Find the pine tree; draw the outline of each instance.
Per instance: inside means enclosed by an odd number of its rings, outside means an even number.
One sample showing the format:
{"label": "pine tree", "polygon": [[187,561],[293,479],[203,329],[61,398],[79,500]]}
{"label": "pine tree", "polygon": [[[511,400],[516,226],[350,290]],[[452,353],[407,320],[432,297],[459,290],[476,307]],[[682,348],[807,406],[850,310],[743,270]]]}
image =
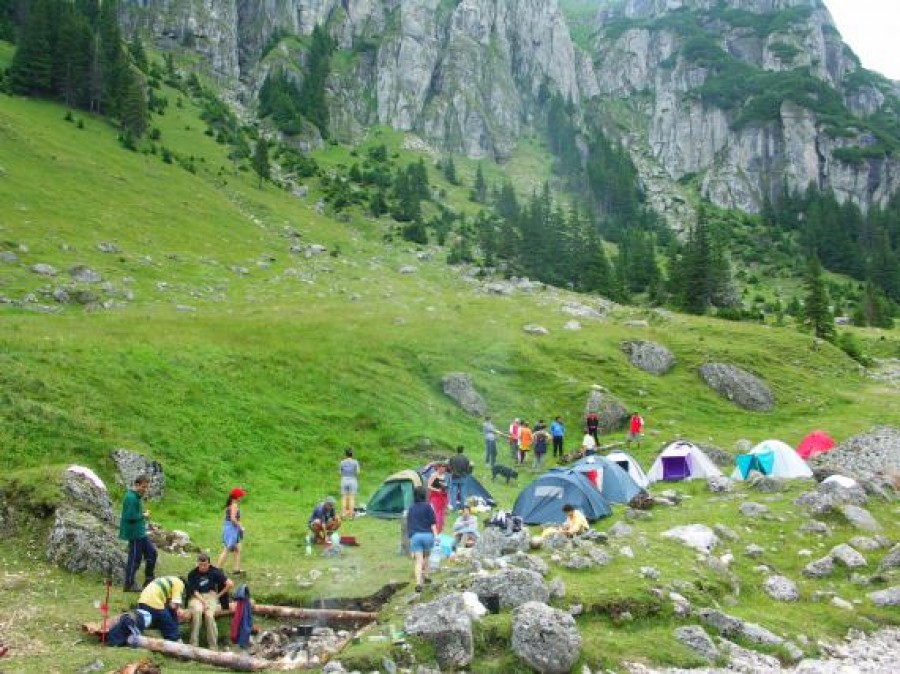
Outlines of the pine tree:
{"label": "pine tree", "polygon": [[485,180],[481,163],[479,163],[477,167],[476,174],[473,185],[473,189],[470,196],[471,200],[477,203],[486,203],[487,199],[487,185]]}
{"label": "pine tree", "polygon": [[18,48],[11,64],[8,77],[9,87],[14,93],[26,95],[45,95],[53,93],[53,55],[54,27],[52,23],[52,0],[35,0],[19,40]]}
{"label": "pine tree", "polygon": [[264,181],[270,179],[271,173],[271,169],[268,151],[268,143],[264,138],[260,138],[256,144],[252,160],[252,166],[254,171],[258,177],[258,187],[261,188]]}
{"label": "pine tree", "polygon": [[447,156],[441,164],[441,170],[446,180],[453,185],[458,185],[458,179],[455,165],[452,156]]}
{"label": "pine tree", "polygon": [[141,40],[138,35],[134,35],[128,46],[128,50],[134,64],[140,71],[146,74],[149,73],[149,62]]}
{"label": "pine tree", "polygon": [[804,285],[806,292],[803,310],[803,324],[812,330],[816,337],[829,341],[833,341],[835,337],[835,330],[833,318],[829,306],[829,300],[822,273],[822,266],[817,257],[811,257],[808,262]]}
{"label": "pine tree", "polygon": [[124,81],[123,85],[124,89],[121,95],[120,112],[120,122],[123,130],[137,138],[142,137],[149,125],[149,117],[146,92],[146,84],[143,74],[135,70],[127,73],[128,77]]}

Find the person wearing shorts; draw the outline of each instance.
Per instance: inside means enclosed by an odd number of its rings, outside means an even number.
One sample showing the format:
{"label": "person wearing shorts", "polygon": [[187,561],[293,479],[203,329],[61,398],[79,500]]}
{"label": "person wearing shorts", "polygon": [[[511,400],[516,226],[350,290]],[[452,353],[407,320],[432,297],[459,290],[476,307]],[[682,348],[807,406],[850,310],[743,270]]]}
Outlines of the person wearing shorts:
{"label": "person wearing shorts", "polygon": [[419,487],[414,490],[414,502],[407,512],[407,532],[410,542],[410,549],[414,562],[414,574],[417,592],[421,592],[424,584],[431,581],[427,578],[428,564],[428,556],[434,546],[438,531],[435,514],[431,505],[427,500],[426,489]]}
{"label": "person wearing shorts", "polygon": [[358,491],[358,479],[360,471],[360,466],[358,461],[354,457],[353,448],[349,447],[345,451],[345,459],[340,462],[339,471],[341,479],[342,513],[342,518],[353,519],[355,512],[355,497]]}

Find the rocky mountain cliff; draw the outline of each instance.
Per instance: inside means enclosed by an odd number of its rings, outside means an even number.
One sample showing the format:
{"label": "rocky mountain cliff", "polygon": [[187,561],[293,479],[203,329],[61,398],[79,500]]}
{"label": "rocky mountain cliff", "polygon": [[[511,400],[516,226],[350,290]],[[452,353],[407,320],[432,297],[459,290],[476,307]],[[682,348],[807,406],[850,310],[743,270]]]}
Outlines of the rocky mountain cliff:
{"label": "rocky mountain cliff", "polygon": [[210,72],[251,102],[270,68],[283,68],[302,80],[306,44],[292,36],[308,35],[317,24],[326,27],[338,45],[328,84],[331,132],[342,140],[358,138],[371,124],[384,124],[416,134],[437,149],[502,160],[512,153],[519,138],[537,121],[547,94],[558,93],[573,103],[581,120],[596,119],[628,145],[657,208],[672,213],[685,201],[677,193],[694,187],[717,204],[753,212],[788,189],[805,190],[810,183],[866,208],[883,202],[900,187],[900,162],[891,155],[900,143],[900,106],[894,84],[864,69],[843,41],[820,0],[599,0],[591,43],[576,46],[558,0],[136,0],[123,2],[123,23],[129,31],[141,31],[163,47],[191,48],[204,56]]}

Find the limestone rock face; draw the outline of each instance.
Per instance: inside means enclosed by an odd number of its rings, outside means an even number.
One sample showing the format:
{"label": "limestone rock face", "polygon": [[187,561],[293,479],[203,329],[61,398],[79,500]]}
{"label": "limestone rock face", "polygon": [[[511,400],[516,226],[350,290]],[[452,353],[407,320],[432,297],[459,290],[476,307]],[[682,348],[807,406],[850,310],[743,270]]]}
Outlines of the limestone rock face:
{"label": "limestone rock face", "polygon": [[640,341],[623,342],[621,346],[622,350],[628,357],[632,365],[649,373],[659,376],[665,374],[674,367],[676,360],[673,354],[665,347],[654,342]]}
{"label": "limestone rock face", "polygon": [[119,471],[119,482],[127,488],[131,488],[136,478],[141,475],[149,477],[149,485],[144,498],[148,500],[155,500],[163,497],[165,490],[165,476],[161,464],[141,454],[122,448],[112,450],[111,456]]}
{"label": "limestone rock face", "polygon": [[574,619],[570,614],[550,607],[540,602],[530,601],[517,608],[513,614],[512,639],[511,648],[529,666],[540,672],[550,674],[564,674],[570,671],[579,657],[582,641]]}
{"label": "limestone rock face", "polygon": [[471,663],[474,656],[474,647],[471,618],[466,610],[465,603],[461,592],[441,598],[436,601],[415,606],[406,617],[404,628],[407,633],[419,636],[430,642],[435,650],[435,655],[442,670],[453,670],[466,667]]}
{"label": "limestone rock face", "polygon": [[118,583],[123,582],[126,557],[124,545],[118,540],[114,529],[91,514],[68,507],[60,507],[57,511],[52,529],[47,542],[47,559],[72,572],[96,572]]}
{"label": "limestone rock face", "polygon": [[771,411],[775,406],[774,396],[767,384],[755,376],[735,366],[721,363],[706,363],[700,367],[699,373],[704,382],[719,394],[745,409],[761,412]]}
{"label": "limestone rock face", "polygon": [[453,399],[467,412],[473,415],[480,416],[485,414],[487,407],[483,397],[475,389],[470,376],[465,373],[452,373],[443,377],[441,382],[444,393]]}

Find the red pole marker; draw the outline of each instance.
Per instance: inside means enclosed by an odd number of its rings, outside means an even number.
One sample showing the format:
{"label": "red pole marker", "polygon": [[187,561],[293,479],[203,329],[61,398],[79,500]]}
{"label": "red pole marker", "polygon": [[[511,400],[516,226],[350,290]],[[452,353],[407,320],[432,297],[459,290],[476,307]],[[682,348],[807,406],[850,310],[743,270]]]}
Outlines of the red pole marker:
{"label": "red pole marker", "polygon": [[101,644],[105,645],[107,633],[107,629],[109,609],[109,601],[111,586],[112,585],[111,580],[107,579],[105,583],[106,590],[104,603],[100,606],[103,617],[101,636]]}

